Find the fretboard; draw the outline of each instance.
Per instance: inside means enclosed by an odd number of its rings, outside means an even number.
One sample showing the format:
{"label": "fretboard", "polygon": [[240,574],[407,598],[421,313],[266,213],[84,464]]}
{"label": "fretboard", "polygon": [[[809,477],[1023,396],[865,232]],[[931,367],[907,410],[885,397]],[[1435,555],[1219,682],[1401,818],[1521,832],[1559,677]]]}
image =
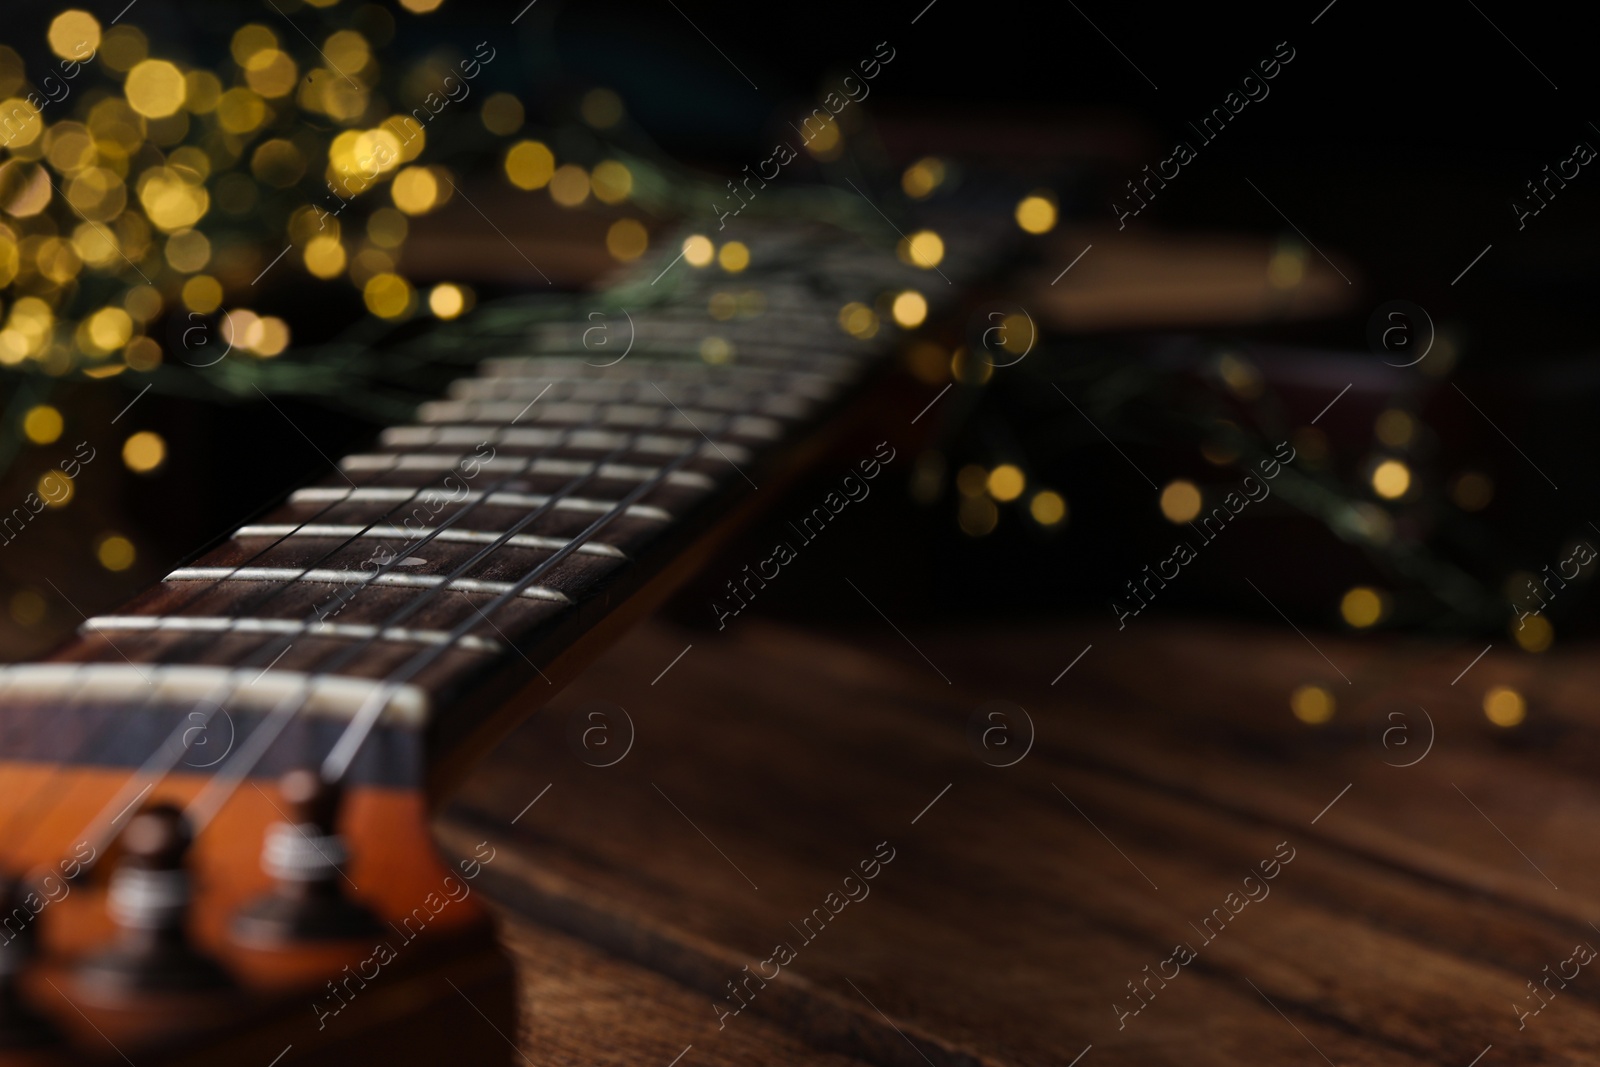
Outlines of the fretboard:
{"label": "fretboard", "polygon": [[[894,293],[915,288],[937,311],[984,261],[985,239],[949,233],[940,273],[919,270],[834,229],[774,227],[740,234],[753,250],[750,268],[735,275],[673,261],[674,246],[639,262],[594,304],[606,310],[598,344],[595,317],[540,323],[507,342],[442,399],[422,405],[416,423],[387,430],[372,451],[346,456],[323,478],[115,612],[96,615],[48,662],[0,668],[0,685],[18,758],[115,764],[141,760],[174,726],[212,701],[225,709],[241,735],[274,710],[294,705],[295,717],[257,773],[321,761],[342,734],[354,777],[380,780],[410,776],[424,743],[465,729],[441,710],[503,700],[522,685],[539,685],[549,664],[672,564],[707,530],[784,471],[796,450],[848,403],[903,336],[886,311]],[[840,327],[840,309],[853,301],[878,310],[876,333],[854,337]],[[104,726],[108,705],[128,720],[102,742],[84,743]],[[364,714],[374,718],[371,733],[351,743],[345,727]]]}

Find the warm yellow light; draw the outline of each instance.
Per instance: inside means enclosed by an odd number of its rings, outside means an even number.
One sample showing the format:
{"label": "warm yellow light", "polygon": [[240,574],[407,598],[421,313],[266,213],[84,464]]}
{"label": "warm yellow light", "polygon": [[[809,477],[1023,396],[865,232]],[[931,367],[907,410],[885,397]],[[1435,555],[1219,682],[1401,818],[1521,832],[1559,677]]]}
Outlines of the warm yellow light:
{"label": "warm yellow light", "polygon": [[816,126],[808,125],[804,128],[807,136],[805,147],[814,157],[822,161],[830,161],[837,158],[842,153],[842,137],[837,120],[831,120],[824,124]]}
{"label": "warm yellow light", "polygon": [[51,470],[43,474],[39,479],[36,486],[36,495],[49,507],[58,508],[66,506],[75,494],[75,484],[63,471]]}
{"label": "warm yellow light", "polygon": [[622,163],[614,160],[604,160],[596,166],[591,177],[593,195],[603,203],[617,204],[626,200],[631,193],[633,185],[633,176],[628,167]]}
{"label": "warm yellow light", "polygon": [[1014,500],[1021,495],[1025,488],[1026,480],[1022,471],[1013,464],[1003,464],[993,469],[988,475],[986,481],[987,492],[997,501],[1006,502]]}
{"label": "warm yellow light", "polygon": [[136,551],[131,541],[121,535],[111,534],[102,538],[97,546],[96,553],[98,561],[105,569],[116,572],[125,570],[132,565],[136,557]]}
{"label": "warm yellow light", "polygon": [[1202,495],[1197,486],[1190,481],[1181,479],[1170,482],[1161,492],[1159,502],[1161,512],[1168,521],[1178,524],[1186,523],[1194,519],[1200,512],[1202,505]]}
{"label": "warm yellow light", "polygon": [[258,23],[251,23],[243,26],[234,32],[230,44],[231,54],[236,64],[243,68],[252,56],[259,51],[277,48],[278,42],[276,35],[267,27]]}
{"label": "warm yellow light", "polygon": [[283,319],[273,316],[264,316],[259,321],[259,337],[254,346],[255,353],[264,358],[271,358],[283,353],[290,340],[290,329]]}
{"label": "warm yellow light", "polygon": [[224,130],[230,133],[240,134],[252,132],[260,126],[266,117],[266,104],[259,95],[247,88],[237,87],[225,91],[218,100],[216,110],[218,120]]}
{"label": "warm yellow light", "polygon": [[1327,722],[1333,717],[1336,707],[1335,698],[1329,690],[1319,685],[1307,684],[1296,688],[1291,695],[1290,700],[1291,711],[1298,720],[1309,725],[1319,725]]}
{"label": "warm yellow light", "polygon": [[146,473],[157,469],[164,461],[166,453],[166,446],[162,436],[152,431],[140,431],[129,436],[124,443],[122,451],[123,463],[131,470],[138,473]]}
{"label": "warm yellow light", "polygon": [[906,290],[897,295],[892,304],[892,315],[896,323],[903,328],[910,329],[921,325],[926,319],[928,312],[927,302],[921,293],[914,290]]}
{"label": "warm yellow light", "polygon": [[553,201],[560,206],[570,208],[579,206],[588,198],[590,191],[590,178],[584,168],[575,164],[566,164],[556,169],[549,182],[549,192]]}
{"label": "warm yellow light", "polygon": [[899,243],[899,258],[905,263],[924,269],[934,269],[943,259],[945,250],[943,240],[936,232],[929,230],[921,230],[910,235]]}
{"label": "warm yellow light", "polygon": [[439,190],[438,181],[432,172],[424,167],[412,166],[403,169],[397,173],[391,187],[391,196],[397,209],[410,215],[422,215],[437,205]]}
{"label": "warm yellow light", "polygon": [[148,41],[142,32],[127,22],[107,29],[102,35],[102,44],[97,56],[109,69],[120,72],[126,72],[148,55]]}
{"label": "warm yellow light", "polygon": [[730,273],[737,273],[746,269],[750,261],[750,253],[748,248],[744,243],[737,241],[730,241],[721,248],[718,255],[718,262],[723,269]]}
{"label": "warm yellow light", "polygon": [[442,0],[400,0],[402,7],[415,14],[426,14],[432,12],[442,5]]}
{"label": "warm yellow light", "polygon": [[1537,653],[1546,651],[1554,641],[1553,626],[1542,616],[1534,615],[1515,620],[1510,625],[1510,631],[1513,638],[1522,650]]}
{"label": "warm yellow light", "polygon": [[438,318],[447,320],[455,318],[461,314],[465,308],[465,295],[460,287],[449,283],[444,283],[434,286],[429,295],[428,302],[430,311]]}
{"label": "warm yellow light", "polygon": [[1019,202],[1015,210],[1015,221],[1025,232],[1036,235],[1048,232],[1055,227],[1058,215],[1054,199],[1047,194],[1036,193],[1026,197]]}
{"label": "warm yellow light", "polygon": [[326,38],[320,50],[326,61],[345,76],[352,76],[364,69],[371,60],[371,50],[366,38],[359,32],[352,30],[341,30],[333,33]]}
{"label": "warm yellow light", "polygon": [[555,172],[555,162],[554,155],[547,146],[538,141],[524,140],[513,146],[507,153],[504,168],[509,180],[520,189],[531,190],[542,188],[550,182]]}
{"label": "warm yellow light", "polygon": [[915,162],[903,172],[901,183],[906,194],[914,199],[924,199],[933,193],[944,180],[946,169],[942,161],[932,157],[928,157]]}
{"label": "warm yellow light", "polygon": [[877,315],[867,305],[857,302],[852,302],[841,308],[838,317],[839,324],[844,331],[854,337],[861,339],[868,339],[877,333],[879,326]]}
{"label": "warm yellow light", "polygon": [[[12,148],[27,146],[37,140],[43,131],[44,124],[39,111],[29,100],[13,97],[0,102],[0,121],[5,122],[5,147]],[[21,212],[28,215],[35,214],[49,200],[49,186],[44,183],[37,183],[40,187],[36,194],[43,197],[37,209]],[[13,193],[13,202],[6,205],[7,213],[18,215],[16,197]]]}
{"label": "warm yellow light", "polygon": [[708,313],[714,320],[725,321],[732,319],[738,310],[738,301],[734,294],[720,290],[711,295],[708,302]]}
{"label": "warm yellow light", "polygon": [[620,121],[624,113],[624,107],[620,96],[611,90],[603,88],[596,88],[585,94],[580,105],[580,113],[585,122],[597,128],[608,128]]}
{"label": "warm yellow light", "polygon": [[275,49],[261,50],[251,56],[245,65],[245,79],[250,88],[264,97],[271,99],[285,96],[295,88],[299,77],[298,70],[292,58],[285,52]]}
{"label": "warm yellow light", "polygon": [[49,444],[58,439],[63,431],[64,421],[60,412],[54,407],[47,405],[39,405],[29,409],[23,420],[24,435],[34,444]]}
{"label": "warm yellow light", "polygon": [[211,257],[211,244],[203,233],[197,230],[185,230],[171,236],[166,243],[164,254],[167,261],[173,268],[181,273],[191,273],[204,269]]}
{"label": "warm yellow light", "polygon": [[209,209],[209,195],[204,186],[181,171],[170,167],[158,166],[144,170],[137,182],[138,197],[150,222],[164,232],[170,233],[195,226]]}
{"label": "warm yellow light", "polygon": [[391,272],[381,272],[370,278],[363,287],[363,295],[367,308],[374,314],[384,318],[396,318],[404,314],[410,308],[413,294],[412,287],[405,279]]}
{"label": "warm yellow light", "polygon": [[219,282],[211,276],[202,274],[191,277],[184,285],[181,291],[181,298],[185,306],[191,310],[203,314],[208,314],[216,310],[221,304],[224,293]]}
{"label": "warm yellow light", "polygon": [[607,232],[606,239],[607,250],[613,257],[622,262],[630,262],[640,257],[648,249],[649,239],[648,231],[640,221],[632,218],[621,218],[612,223]]}
{"label": "warm yellow light", "polygon": [[1067,507],[1065,499],[1058,493],[1048,490],[1035,493],[1030,502],[1030,513],[1037,522],[1045,526],[1052,526],[1058,524],[1066,517]]}
{"label": "warm yellow light", "polygon": [[92,314],[85,322],[86,331],[93,345],[103,353],[115,351],[128,343],[133,331],[132,317],[123,308],[114,306],[100,309]]}
{"label": "warm yellow light", "polygon": [[1369,587],[1359,586],[1347,591],[1341,599],[1340,612],[1345,622],[1357,629],[1370,627],[1381,619],[1385,611],[1385,598],[1377,591]]}
{"label": "warm yellow light", "polygon": [[485,101],[480,115],[482,123],[489,132],[501,136],[513,134],[523,126],[525,115],[523,106],[516,96],[505,92],[501,92],[490,95]]}
{"label": "warm yellow light", "polygon": [[149,371],[160,365],[162,356],[160,345],[151,338],[142,336],[134,338],[124,350],[123,359],[129,369],[136,371]]}
{"label": "warm yellow light", "polygon": [[398,248],[404,241],[409,229],[409,225],[406,215],[394,208],[379,208],[367,220],[367,231],[368,239],[379,248],[390,249]]}
{"label": "warm yellow light", "polygon": [[1482,704],[1485,716],[1492,724],[1505,728],[1514,727],[1523,722],[1526,716],[1526,704],[1522,695],[1514,689],[1506,686],[1493,686],[1485,694]]}
{"label": "warm yellow light", "polygon": [[1408,467],[1401,461],[1392,459],[1383,461],[1374,470],[1371,477],[1371,483],[1374,490],[1380,497],[1387,499],[1397,499],[1403,496],[1410,487],[1411,475]]}
{"label": "warm yellow light", "polygon": [[185,76],[173,63],[163,60],[147,59],[135,65],[128,74],[124,87],[129,104],[136,112],[148,118],[163,118],[174,114],[182,107],[186,94]]}
{"label": "warm yellow light", "polygon": [[64,60],[82,61],[98,49],[101,41],[101,25],[93,15],[78,9],[69,9],[56,16],[48,28],[47,39],[52,52]]}
{"label": "warm yellow light", "polygon": [[344,269],[346,262],[346,254],[338,238],[329,236],[319,236],[312,239],[306,246],[303,257],[307,270],[315,276],[324,279],[330,279],[339,275]]}
{"label": "warm yellow light", "polygon": [[682,246],[685,261],[691,266],[697,268],[704,268],[713,261],[715,249],[712,241],[703,235],[695,234],[685,239]]}

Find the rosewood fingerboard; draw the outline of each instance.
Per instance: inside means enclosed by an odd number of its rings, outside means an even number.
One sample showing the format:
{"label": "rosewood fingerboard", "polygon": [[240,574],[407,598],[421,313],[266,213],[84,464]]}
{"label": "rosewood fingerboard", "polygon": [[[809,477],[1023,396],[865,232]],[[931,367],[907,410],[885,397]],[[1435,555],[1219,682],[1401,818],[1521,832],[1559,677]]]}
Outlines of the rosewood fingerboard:
{"label": "rosewood fingerboard", "polygon": [[[604,315],[604,342],[595,343],[595,316],[505,330],[506,315],[484,317],[479,373],[454,383],[447,398],[423,405],[414,424],[388,429],[372,451],[346,456],[330,474],[116,611],[95,616],[49,661],[0,669],[0,699],[11,760],[120,766],[141,761],[207,700],[220,701],[237,736],[247,736],[273,708],[298,699],[302,707],[250,773],[264,776],[323,761],[344,735],[350,780],[378,784],[414,782],[435,746],[450,747],[522,686],[555,688],[546,669],[756,493],[776,483],[878,369],[901,335],[886,312],[894,293],[916,288],[936,314],[994,255],[993,235],[947,228],[939,273],[905,265],[883,250],[828,227],[746,227],[752,265],[739,275],[674,261],[675,243],[639,263],[594,302]],[[852,337],[839,327],[839,310],[852,300],[877,309],[881,325],[870,339]],[[345,730],[361,715],[372,715],[373,729],[351,741]]]}

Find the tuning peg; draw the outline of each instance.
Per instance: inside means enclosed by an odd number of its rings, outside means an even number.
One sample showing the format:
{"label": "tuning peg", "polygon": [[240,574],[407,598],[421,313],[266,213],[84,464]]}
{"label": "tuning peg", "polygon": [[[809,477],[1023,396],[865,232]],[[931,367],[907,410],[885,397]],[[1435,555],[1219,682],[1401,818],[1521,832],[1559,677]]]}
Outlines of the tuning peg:
{"label": "tuning peg", "polygon": [[381,924],[368,909],[345,894],[343,867],[349,855],[342,836],[336,831],[343,790],[309,769],[289,771],[280,781],[280,790],[289,812],[287,820],[269,826],[262,851],[262,867],[274,880],[273,890],[240,910],[232,925],[233,939],[250,947],[275,948],[313,941],[335,941],[365,937],[381,930]]}
{"label": "tuning peg", "polygon": [[111,877],[107,909],[120,930],[114,946],[83,959],[76,972],[84,993],[120,1002],[140,994],[218,992],[233,989],[233,981],[218,963],[193,945],[187,931],[193,888],[186,861],[193,837],[180,807],[158,802],[134,817],[121,835],[122,857]]}
{"label": "tuning peg", "polygon": [[[20,995],[16,984],[20,974],[37,956],[36,910],[27,906],[28,887],[24,880],[0,876],[0,907],[7,919],[0,941],[0,1050],[32,1048],[55,1043],[61,1035],[46,1020],[31,1009]],[[12,923],[13,916],[26,916],[18,926]]]}

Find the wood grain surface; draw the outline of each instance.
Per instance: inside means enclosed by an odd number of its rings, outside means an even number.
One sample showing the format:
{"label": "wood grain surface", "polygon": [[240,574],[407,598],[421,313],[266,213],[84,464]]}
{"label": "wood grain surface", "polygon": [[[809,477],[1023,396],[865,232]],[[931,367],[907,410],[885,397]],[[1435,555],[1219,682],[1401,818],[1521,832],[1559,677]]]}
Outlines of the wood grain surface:
{"label": "wood grain surface", "polygon": [[[1585,698],[1600,668],[1580,650],[1535,659],[1492,651],[1461,675],[1480,648],[1298,636],[1293,630],[1158,622],[930,632],[815,632],[750,618],[717,635],[651,624],[634,632],[484,762],[439,827],[445,842],[492,838],[503,850],[484,891],[505,912],[524,987],[523,1051],[536,1064],[706,1063],[1051,1064],[1418,1064],[1589,1063],[1600,1051],[1600,980],[1573,962],[1575,945],[1598,942],[1600,864],[1588,833],[1600,795],[1589,777],[1600,714]],[[996,699],[1024,707],[1037,730],[1031,749],[1011,767],[974,741],[970,720]],[[1529,721],[1514,731],[1490,726],[1479,708],[1486,687],[1513,683],[1529,696]],[[1330,723],[1308,727],[1289,714],[1288,693],[1309,680],[1327,684],[1340,703]],[[857,868],[886,842],[894,857],[863,884]],[[793,953],[765,985],[742,968],[772,976],[776,945]],[[1006,761],[1023,751],[1025,731],[1014,726]]]}

